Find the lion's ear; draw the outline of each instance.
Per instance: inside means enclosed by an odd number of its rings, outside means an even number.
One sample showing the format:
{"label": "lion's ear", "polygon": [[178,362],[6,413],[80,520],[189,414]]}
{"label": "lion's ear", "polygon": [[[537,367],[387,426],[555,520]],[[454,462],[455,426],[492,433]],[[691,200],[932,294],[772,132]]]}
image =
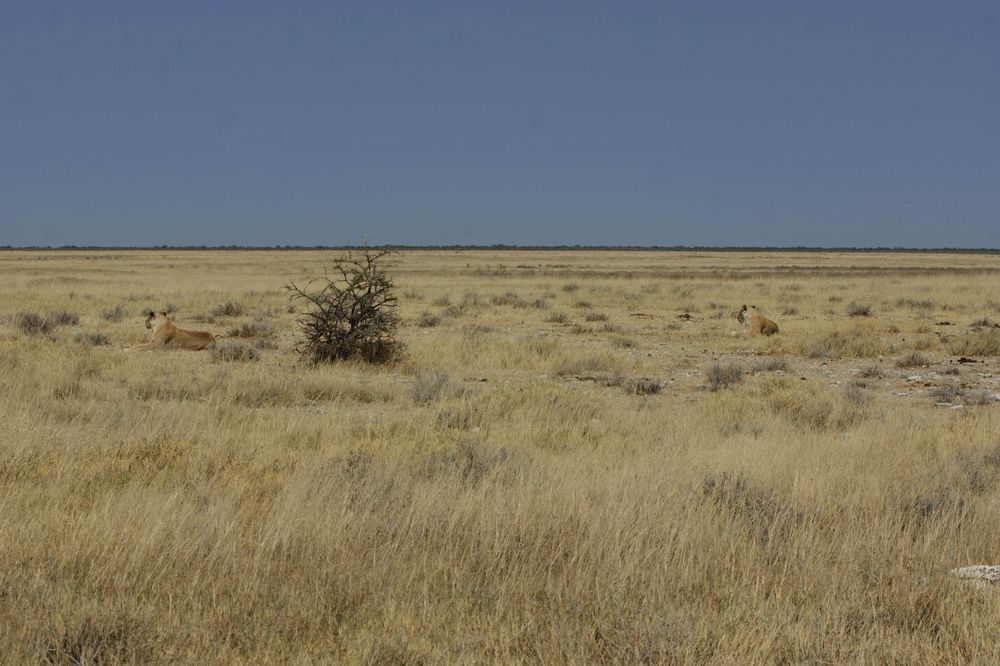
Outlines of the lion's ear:
{"label": "lion's ear", "polygon": [[156,314],[152,311],[149,311],[148,314],[149,317],[154,317],[155,315]]}
{"label": "lion's ear", "polygon": [[168,314],[164,311],[160,311],[162,312],[158,313],[164,317],[168,316],[166,315]]}
{"label": "lion's ear", "polygon": [[746,311],[745,310],[747,309],[747,305],[745,304],[742,305],[742,310]]}

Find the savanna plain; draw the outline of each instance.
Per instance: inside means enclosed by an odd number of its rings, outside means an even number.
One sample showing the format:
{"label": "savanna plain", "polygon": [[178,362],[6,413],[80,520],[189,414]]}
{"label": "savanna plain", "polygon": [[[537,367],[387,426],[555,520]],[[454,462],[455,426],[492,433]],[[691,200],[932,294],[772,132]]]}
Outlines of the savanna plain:
{"label": "savanna plain", "polygon": [[[341,251],[78,251],[0,251],[0,656],[4,663],[725,664],[1000,663],[1000,590],[974,588],[950,573],[954,567],[1000,561],[1000,254],[633,251],[406,250],[390,256],[405,354],[393,363],[310,365],[295,352],[302,308],[282,287],[322,275]],[[177,325],[218,335],[215,351],[123,351],[147,338],[143,312],[166,309]],[[773,337],[749,337],[735,319],[743,303],[755,305],[781,328]]]}

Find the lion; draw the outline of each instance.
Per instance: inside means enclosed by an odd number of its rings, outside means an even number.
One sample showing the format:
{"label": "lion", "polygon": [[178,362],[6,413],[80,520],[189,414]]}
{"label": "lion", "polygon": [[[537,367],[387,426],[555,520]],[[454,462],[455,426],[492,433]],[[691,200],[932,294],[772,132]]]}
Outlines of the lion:
{"label": "lion", "polygon": [[754,305],[748,306],[745,303],[737,316],[738,320],[751,335],[762,335],[769,336],[778,333],[779,329],[776,323],[760,314]]}
{"label": "lion", "polygon": [[189,331],[176,327],[171,320],[167,318],[167,313],[148,311],[145,323],[146,328],[153,331],[152,339],[148,342],[129,347],[130,350],[149,350],[157,348],[170,347],[189,350],[202,350],[215,344],[215,336],[208,332],[202,331]]}

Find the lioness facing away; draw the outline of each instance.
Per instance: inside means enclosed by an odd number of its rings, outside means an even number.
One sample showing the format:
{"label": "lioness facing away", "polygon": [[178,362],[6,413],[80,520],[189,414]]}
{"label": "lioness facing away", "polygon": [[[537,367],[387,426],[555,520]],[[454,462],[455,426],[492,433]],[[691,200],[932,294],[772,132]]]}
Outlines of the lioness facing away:
{"label": "lioness facing away", "polygon": [[738,320],[751,335],[762,335],[769,336],[779,332],[777,324],[773,321],[765,317],[758,312],[755,305],[747,306],[745,303],[737,316]]}
{"label": "lioness facing away", "polygon": [[145,323],[146,328],[153,331],[151,341],[128,347],[132,350],[148,350],[164,347],[174,347],[189,350],[199,350],[204,349],[215,344],[215,338],[210,332],[184,330],[177,327],[167,318],[166,312],[157,312],[149,311]]}

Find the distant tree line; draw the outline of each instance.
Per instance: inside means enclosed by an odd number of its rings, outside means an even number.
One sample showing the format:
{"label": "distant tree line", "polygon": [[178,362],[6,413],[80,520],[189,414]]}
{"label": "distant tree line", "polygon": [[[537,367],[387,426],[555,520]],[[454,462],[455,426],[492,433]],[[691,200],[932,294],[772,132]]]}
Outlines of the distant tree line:
{"label": "distant tree line", "polygon": [[224,245],[211,246],[201,245],[111,246],[83,246],[73,245],[51,246],[0,246],[0,250],[105,251],[123,250],[208,251],[233,250],[244,251],[267,250],[328,250],[339,251],[362,250],[366,247],[395,251],[446,250],[479,251],[558,251],[563,250],[586,251],[633,251],[638,252],[659,251],[678,252],[699,251],[722,252],[812,252],[819,253],[842,252],[869,253],[943,253],[992,254],[1000,253],[1000,248],[963,248],[947,247],[935,248],[867,247],[763,246],[674,246],[644,245],[516,245],[504,244],[482,245],[350,245],[338,246],[316,245],[282,245],[260,246]]}

